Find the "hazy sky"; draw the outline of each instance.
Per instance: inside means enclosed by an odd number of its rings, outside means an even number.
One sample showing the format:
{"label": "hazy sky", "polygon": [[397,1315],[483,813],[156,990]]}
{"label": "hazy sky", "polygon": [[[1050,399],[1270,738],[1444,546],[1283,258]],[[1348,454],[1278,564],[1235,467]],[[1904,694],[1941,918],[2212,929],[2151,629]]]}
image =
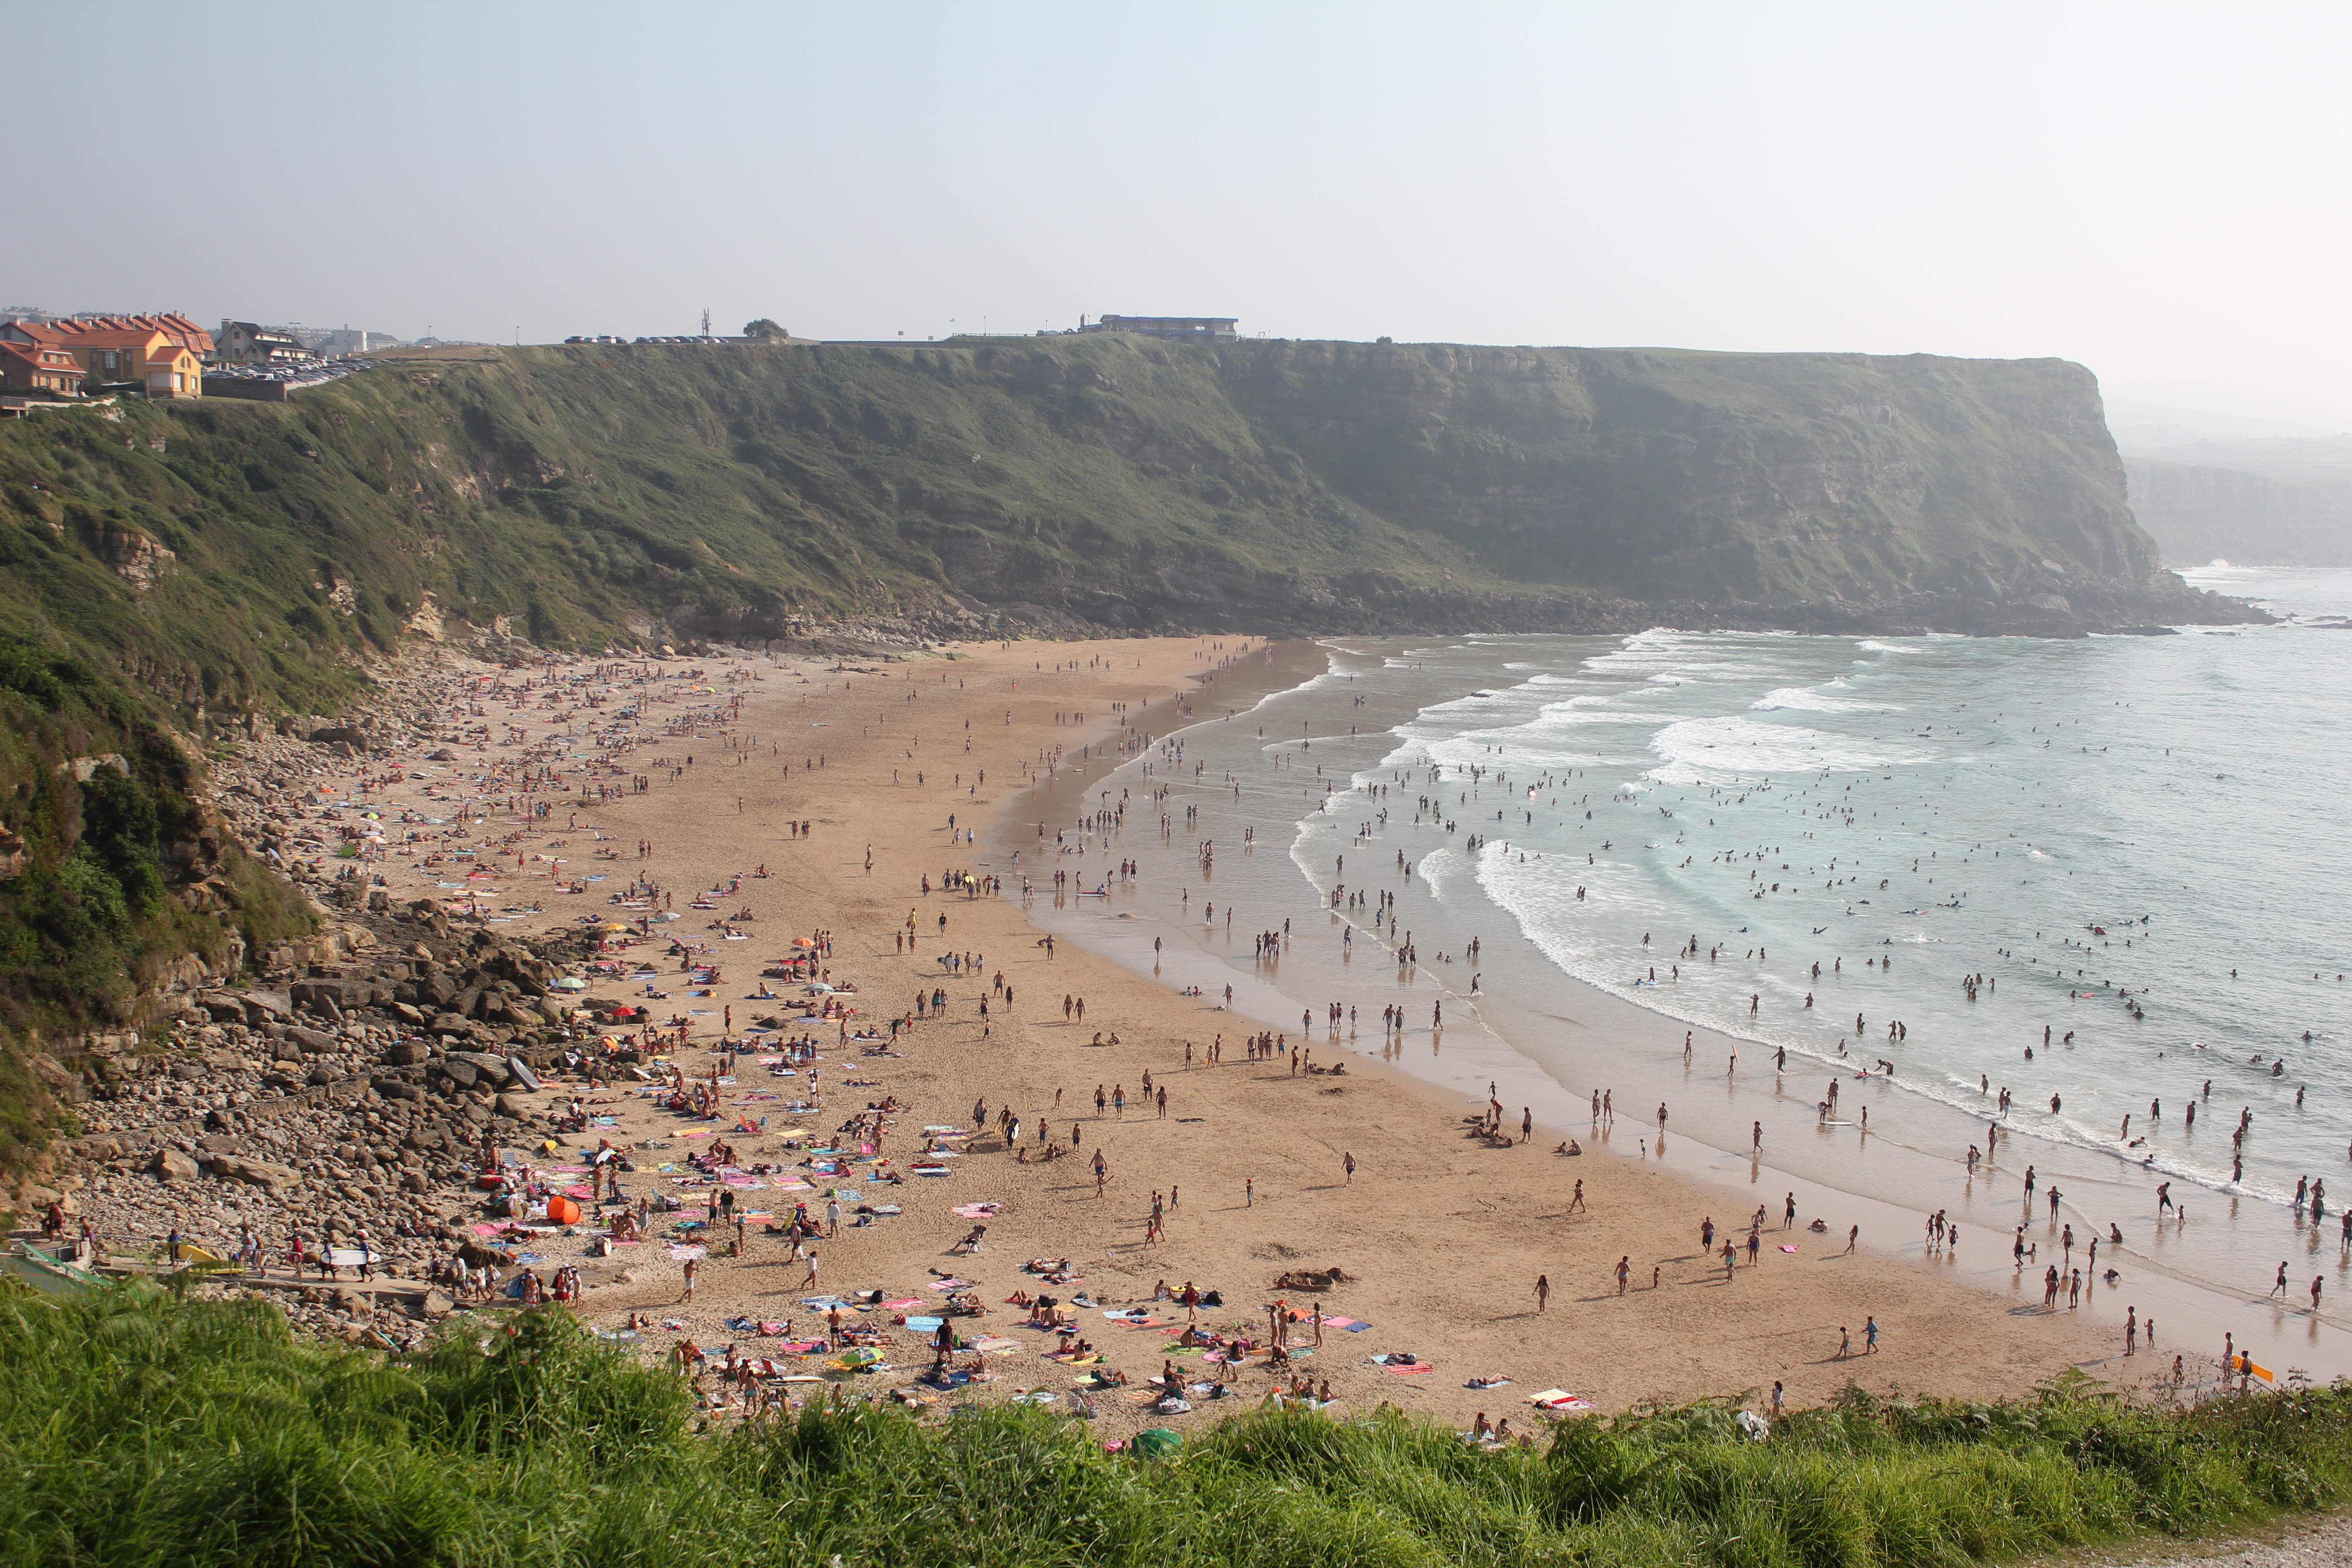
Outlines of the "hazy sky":
{"label": "hazy sky", "polygon": [[2352,9],[2341,5],[1830,4],[1392,5],[639,4],[146,4],[3,0],[12,67],[37,88],[11,122],[10,241],[0,252],[0,306],[142,309],[503,341],[693,331],[706,305],[725,331],[763,314],[806,336],[856,337],[1068,326],[1083,312],[1225,313],[1270,336],[2070,357],[2091,365],[2131,418],[2168,407],[2352,429],[2346,199]]}

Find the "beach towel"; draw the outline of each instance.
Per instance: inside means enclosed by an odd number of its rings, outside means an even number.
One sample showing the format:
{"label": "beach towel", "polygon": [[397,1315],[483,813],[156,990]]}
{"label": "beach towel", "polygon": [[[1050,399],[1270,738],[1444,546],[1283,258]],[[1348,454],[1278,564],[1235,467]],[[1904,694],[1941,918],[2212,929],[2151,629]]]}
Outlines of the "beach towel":
{"label": "beach towel", "polygon": [[905,1326],[910,1329],[924,1331],[934,1331],[940,1328],[944,1320],[939,1317],[913,1315],[906,1318]]}
{"label": "beach towel", "polygon": [[1528,1396],[1528,1403],[1537,1407],[1549,1411],[1567,1411],[1588,1410],[1595,1407],[1591,1401],[1559,1388],[1553,1388]]}
{"label": "beach towel", "polygon": [[904,1298],[896,1300],[885,1300],[881,1304],[886,1310],[901,1310],[908,1308],[922,1305],[919,1298]]}

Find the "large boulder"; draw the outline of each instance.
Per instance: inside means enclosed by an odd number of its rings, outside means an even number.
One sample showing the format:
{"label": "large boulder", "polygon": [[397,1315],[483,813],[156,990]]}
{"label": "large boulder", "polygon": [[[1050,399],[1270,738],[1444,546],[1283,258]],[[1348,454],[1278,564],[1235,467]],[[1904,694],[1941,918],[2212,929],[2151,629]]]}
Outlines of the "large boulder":
{"label": "large boulder", "polygon": [[447,1053],[447,1060],[452,1066],[462,1063],[471,1067],[487,1086],[501,1085],[512,1077],[511,1069],[503,1055],[488,1052],[457,1050]]}
{"label": "large boulder", "polygon": [[224,1154],[210,1163],[215,1174],[260,1187],[276,1198],[299,1186],[303,1179],[300,1173],[289,1167],[242,1155]]}
{"label": "large boulder", "polygon": [[198,994],[194,1000],[197,1006],[204,1010],[216,1023],[244,1024],[248,1016],[243,1000],[237,994],[231,992],[210,991]]}
{"label": "large boulder", "polygon": [[201,1171],[195,1161],[175,1150],[164,1148],[157,1151],[151,1163],[152,1173],[166,1184],[193,1183],[200,1177]]}
{"label": "large boulder", "polygon": [[243,1005],[246,1023],[250,1026],[258,1027],[270,1023],[283,1023],[290,1019],[292,1013],[290,998],[282,994],[254,990],[236,993]]}

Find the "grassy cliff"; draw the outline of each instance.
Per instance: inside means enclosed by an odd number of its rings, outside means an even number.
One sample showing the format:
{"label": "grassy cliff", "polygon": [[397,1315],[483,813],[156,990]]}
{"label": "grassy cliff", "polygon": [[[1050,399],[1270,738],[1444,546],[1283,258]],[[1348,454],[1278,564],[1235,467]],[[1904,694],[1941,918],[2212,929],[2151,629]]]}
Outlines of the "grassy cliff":
{"label": "grassy cliff", "polygon": [[504,351],[477,362],[397,362],[275,405],[224,402],[40,415],[0,432],[0,628],[92,651],[191,712],[327,705],[365,657],[446,617],[573,647],[692,637],[769,638],[817,624],[892,615],[1014,626],[1319,630],[1612,625],[1673,605],[1680,616],[1989,626],[2039,593],[2197,619],[2125,505],[2122,471],[2089,374],[2064,362],[1261,342],[1209,348],[1108,336],[883,348],[589,345]]}

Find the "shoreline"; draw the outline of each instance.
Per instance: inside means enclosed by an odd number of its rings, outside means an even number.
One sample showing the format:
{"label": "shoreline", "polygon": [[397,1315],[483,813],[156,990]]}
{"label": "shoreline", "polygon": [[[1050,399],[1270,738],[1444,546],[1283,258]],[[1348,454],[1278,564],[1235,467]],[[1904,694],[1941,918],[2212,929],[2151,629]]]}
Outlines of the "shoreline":
{"label": "shoreline", "polygon": [[[1916,1261],[1933,1251],[1920,1240],[1889,1244],[1937,1207],[1969,1228],[1978,1286],[2012,1301],[2031,1292],[2039,1272],[2004,1265],[2011,1226],[2023,1222],[2028,1240],[2055,1247],[2058,1225],[1997,1194],[2032,1163],[2088,1200],[2108,1187],[2147,1194],[2157,1178],[2102,1168],[2103,1152],[2033,1137],[2021,1151],[2007,1146],[1975,1174],[1903,1135],[1924,1121],[1966,1122],[1966,1112],[1938,1097],[1874,1079],[1865,1087],[1883,1110],[1890,1089],[1908,1113],[1876,1130],[1820,1121],[1775,1072],[1769,1096],[1759,1100],[1756,1081],[1770,1065],[1722,1086],[1721,1104],[1711,1106],[1706,1072],[1675,1065],[1672,1029],[1688,1030],[1699,1062],[1770,1046],[1654,1008],[1559,969],[1513,925],[1511,942],[1487,965],[1510,971],[1504,984],[1470,996],[1437,974],[1415,982],[1444,990],[1447,1008],[1467,1007],[1479,1026],[1447,1030],[1444,1052],[1381,1048],[1415,1082],[1483,1104],[1489,1078],[1505,1085],[1507,1104],[1530,1107],[1549,1141],[1569,1134],[1633,1162],[1664,1162],[1716,1188],[1766,1185],[1796,1193],[1807,1213],[1859,1205],[1885,1250]],[[2160,1231],[2155,1247],[2137,1242],[2116,1255],[2133,1276],[2116,1286],[2090,1278],[2084,1314],[2108,1318],[2118,1333],[2127,1305],[2172,1327],[2172,1342],[2221,1343],[2225,1331],[2284,1364],[2305,1365],[2324,1377],[2352,1370],[2352,1355],[2305,1314],[2278,1310],[2165,1259]],[[1131,892],[1108,900],[1136,924],[1123,927],[1103,918],[1111,910],[1046,907],[1038,923],[1085,942],[1131,970],[1177,984],[1234,985],[1238,1010],[1276,1020],[1310,997],[1362,990],[1322,965],[1322,991],[1252,973],[1235,977],[1239,961],[1173,918],[1166,904]],[[1699,1130],[1660,1141],[1621,1128],[1615,1140],[1594,1133],[1576,1087],[1512,1041],[1565,1030],[1585,1040],[1646,1039],[1652,1091],[1670,1079],[1684,1125],[1698,1094]],[[1263,842],[1259,852],[1283,855],[1297,871],[1283,917],[1326,912],[1310,893],[1323,884],[1286,845]],[[1760,1157],[1740,1154],[1723,1132],[1755,1115],[1766,1131]],[[1791,1053],[1790,1069],[1842,1076],[1838,1063]],[[1795,1141],[1814,1151],[1798,1163],[1778,1163],[1771,1151]],[[1175,957],[1143,947],[1144,937],[1177,935]],[[1899,1188],[1922,1194],[1913,1205],[1888,1204],[1874,1194]],[[1567,981],[1570,1001],[1522,1001]],[[1310,695],[1315,677],[1260,702]],[[1841,1131],[1856,1143],[1847,1155],[1826,1152]],[[1385,944],[1358,920],[1355,939]],[[2089,1216],[2072,1205],[2067,1218],[2084,1225]],[[1345,1048],[1364,1051],[1361,1029]],[[1334,656],[1365,654],[1324,644]]]}

